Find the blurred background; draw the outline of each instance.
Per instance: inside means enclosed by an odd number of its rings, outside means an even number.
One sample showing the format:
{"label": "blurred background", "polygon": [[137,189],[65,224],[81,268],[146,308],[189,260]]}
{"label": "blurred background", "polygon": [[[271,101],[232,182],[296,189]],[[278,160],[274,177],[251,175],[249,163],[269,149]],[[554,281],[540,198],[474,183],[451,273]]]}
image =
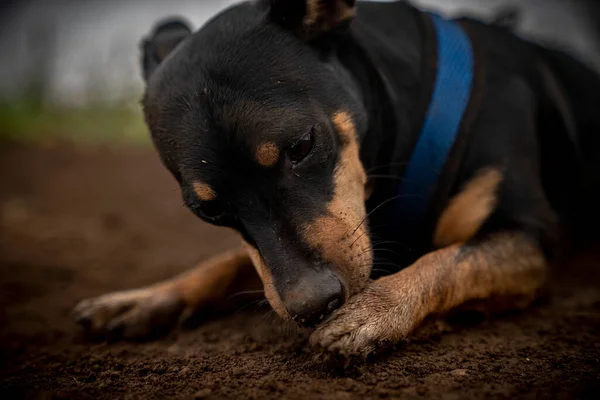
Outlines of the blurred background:
{"label": "blurred background", "polygon": [[[145,0],[31,0],[27,1],[4,1],[0,7],[0,135],[4,138],[21,140],[50,141],[58,139],[81,141],[128,141],[147,143],[148,139],[141,117],[138,102],[143,86],[138,67],[138,42],[159,18],[175,15],[184,16],[197,28],[218,11],[234,3],[234,0]],[[596,68],[600,69],[600,5],[593,0],[413,0],[418,6],[451,15],[467,12],[488,20],[505,7],[515,6],[522,12],[518,33],[525,37],[565,49]]]}

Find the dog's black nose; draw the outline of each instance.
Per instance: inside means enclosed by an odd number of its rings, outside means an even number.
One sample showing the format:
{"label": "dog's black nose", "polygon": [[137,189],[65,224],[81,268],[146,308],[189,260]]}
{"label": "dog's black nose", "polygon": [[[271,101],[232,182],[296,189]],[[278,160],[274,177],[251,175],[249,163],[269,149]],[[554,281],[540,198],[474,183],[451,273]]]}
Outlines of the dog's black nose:
{"label": "dog's black nose", "polygon": [[323,320],[333,312],[344,304],[345,298],[343,285],[339,279],[330,275],[324,277],[314,278],[304,282],[288,292],[284,299],[287,310],[293,320],[302,325],[307,326],[314,326]]}

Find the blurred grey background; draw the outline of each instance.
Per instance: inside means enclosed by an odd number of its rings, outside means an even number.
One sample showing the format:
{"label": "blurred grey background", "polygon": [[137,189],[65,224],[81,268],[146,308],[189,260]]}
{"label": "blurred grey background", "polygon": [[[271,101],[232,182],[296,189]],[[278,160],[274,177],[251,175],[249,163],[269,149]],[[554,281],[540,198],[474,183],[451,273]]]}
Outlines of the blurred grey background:
{"label": "blurred grey background", "polygon": [[[85,107],[91,104],[135,106],[143,88],[138,67],[138,44],[141,37],[146,34],[157,20],[169,16],[183,16],[197,28],[220,10],[236,2],[235,0],[120,0],[30,0],[24,1],[3,2],[0,17],[0,103],[14,103],[16,99],[25,99],[39,107]],[[523,15],[517,32],[522,36],[566,49],[590,65],[600,69],[600,46],[599,33],[600,7],[595,0],[412,0],[418,6],[452,16],[466,12],[484,19],[490,18],[506,6],[518,7]],[[24,126],[17,118],[12,125],[2,125],[2,114],[0,109],[0,129],[17,131]]]}

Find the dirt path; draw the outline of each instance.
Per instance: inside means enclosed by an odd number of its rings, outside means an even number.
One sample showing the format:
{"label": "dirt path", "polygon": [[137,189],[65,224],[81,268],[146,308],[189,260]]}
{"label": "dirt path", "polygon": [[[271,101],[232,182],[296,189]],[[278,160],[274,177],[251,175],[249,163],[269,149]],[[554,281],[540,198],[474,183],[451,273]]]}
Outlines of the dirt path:
{"label": "dirt path", "polygon": [[147,284],[182,271],[204,257],[238,243],[230,233],[204,225],[183,208],[176,185],[159,164],[155,153],[145,150],[77,150],[68,148],[40,149],[10,147],[0,151],[0,398],[206,398],[323,398],[330,399],[419,397],[453,399],[478,398],[593,398],[600,390],[600,265],[593,256],[582,256],[556,274],[552,300],[528,312],[485,321],[438,323],[420,332],[411,342],[384,359],[348,369],[322,363],[303,346],[306,334],[265,315],[269,310],[249,308],[229,318],[210,322],[193,331],[178,331],[161,340],[148,343],[92,343],[81,337],[68,312],[79,299],[110,291]]}

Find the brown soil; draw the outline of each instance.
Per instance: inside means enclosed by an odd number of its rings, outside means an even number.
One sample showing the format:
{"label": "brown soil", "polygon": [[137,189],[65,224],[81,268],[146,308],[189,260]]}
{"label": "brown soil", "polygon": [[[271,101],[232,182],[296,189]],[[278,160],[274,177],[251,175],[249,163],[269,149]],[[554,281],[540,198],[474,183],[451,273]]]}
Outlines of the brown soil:
{"label": "brown soil", "polygon": [[210,322],[194,330],[179,330],[160,340],[143,343],[93,343],[83,338],[68,313],[79,299],[146,284],[174,275],[213,253],[238,244],[233,234],[203,224],[184,209],[175,184],[160,165],[156,155],[150,150],[76,149],[63,146],[55,148],[6,147],[0,150],[0,203],[1,209],[0,258],[0,398],[215,398],[430,398],[595,398],[600,388],[600,269],[593,254],[581,255],[555,273],[551,299],[530,310],[493,319],[459,320],[434,324],[418,333],[411,341],[388,356],[350,367],[321,361],[303,344],[307,334],[270,317],[267,310],[251,306],[230,317]]}

